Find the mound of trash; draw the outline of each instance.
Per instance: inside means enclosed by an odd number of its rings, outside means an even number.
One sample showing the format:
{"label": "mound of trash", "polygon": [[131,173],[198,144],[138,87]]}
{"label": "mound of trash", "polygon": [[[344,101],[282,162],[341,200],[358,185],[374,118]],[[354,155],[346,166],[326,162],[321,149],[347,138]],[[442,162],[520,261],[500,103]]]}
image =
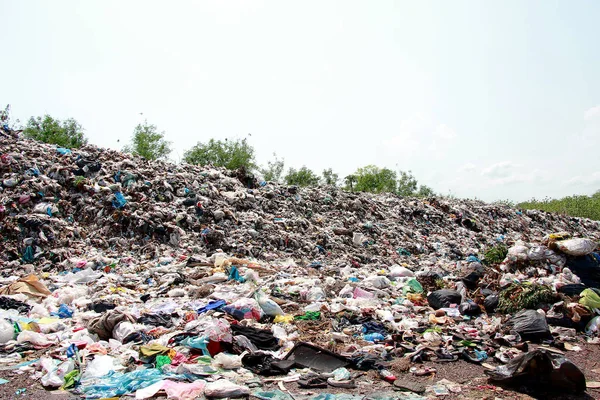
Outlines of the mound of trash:
{"label": "mound of trash", "polygon": [[[423,398],[468,390],[451,381],[418,381],[436,373],[435,363],[468,362],[486,369],[491,383],[525,385],[532,390],[585,391],[587,382],[582,372],[564,356],[564,350],[582,350],[576,343],[600,343],[600,287],[599,222],[469,200],[404,198],[389,194],[354,193],[327,186],[302,188],[261,181],[247,172],[153,161],[93,146],[71,150],[27,140],[0,130],[0,272],[0,362],[51,389],[61,388],[89,398],[107,398],[131,394],[141,399],[163,394],[172,399],[243,397],[248,395],[268,399],[363,399],[365,390],[378,383],[379,398]],[[282,384],[295,385],[289,393]]]}

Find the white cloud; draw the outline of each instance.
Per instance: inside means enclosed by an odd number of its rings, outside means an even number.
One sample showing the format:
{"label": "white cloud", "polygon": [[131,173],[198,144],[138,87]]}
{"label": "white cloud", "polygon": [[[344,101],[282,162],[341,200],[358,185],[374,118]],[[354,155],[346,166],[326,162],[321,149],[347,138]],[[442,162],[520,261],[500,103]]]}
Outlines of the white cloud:
{"label": "white cloud", "polygon": [[590,186],[595,185],[600,185],[600,171],[596,171],[587,175],[581,175],[573,177],[563,182],[567,185],[573,186],[578,185]]}
{"label": "white cloud", "polygon": [[504,178],[510,176],[513,170],[519,166],[509,161],[503,161],[494,164],[482,170],[481,175],[486,176],[492,178]]}
{"label": "white cloud", "polygon": [[589,121],[594,119],[598,117],[600,117],[600,104],[596,106],[592,107],[585,111],[584,116],[584,120]]}
{"label": "white cloud", "polygon": [[458,168],[458,172],[471,172],[475,170],[476,170],[476,165],[472,163],[467,163]]}
{"label": "white cloud", "polygon": [[446,125],[447,124],[439,124],[436,128],[434,134],[435,137],[442,139],[450,140],[456,138],[457,136],[454,130]]}

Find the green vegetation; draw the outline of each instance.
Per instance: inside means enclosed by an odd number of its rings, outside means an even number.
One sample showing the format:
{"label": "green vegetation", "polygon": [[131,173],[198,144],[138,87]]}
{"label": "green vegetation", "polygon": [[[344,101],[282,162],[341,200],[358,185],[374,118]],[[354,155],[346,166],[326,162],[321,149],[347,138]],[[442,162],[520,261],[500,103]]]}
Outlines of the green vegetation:
{"label": "green vegetation", "polygon": [[194,146],[185,152],[183,158],[186,163],[198,165],[203,165],[212,164],[213,166],[222,167],[232,170],[244,167],[248,171],[256,169],[255,158],[255,149],[248,143],[246,139],[240,140],[219,140],[211,139],[206,143],[199,142]]}
{"label": "green vegetation", "polygon": [[305,166],[304,166],[298,170],[290,168],[284,179],[287,185],[308,186],[315,186],[319,184],[319,177],[313,171],[309,169]]}
{"label": "green vegetation", "polygon": [[369,165],[358,169],[354,174],[346,178],[355,182],[356,183],[352,186],[344,188],[348,190],[368,192],[379,193],[384,192],[395,193],[397,185],[396,180],[396,173],[390,169],[384,168],[380,168],[374,165]]}
{"label": "green vegetation", "polygon": [[559,199],[551,199],[547,198],[539,201],[534,199],[516,205],[520,208],[525,209],[536,209],[560,214],[564,214],[575,217],[582,217],[596,220],[600,220],[600,191],[597,191],[596,193],[590,196],[580,195],[570,196]]}
{"label": "green vegetation", "polygon": [[42,117],[31,117],[27,123],[23,133],[26,137],[47,143],[56,145],[67,148],[78,148],[88,143],[84,135],[82,126],[73,118],[62,121],[53,118],[47,114]]}
{"label": "green vegetation", "polygon": [[402,170],[398,173],[386,168],[380,168],[373,165],[369,165],[358,169],[354,174],[346,176],[344,180],[345,184],[344,189],[351,191],[360,191],[376,193],[388,192],[389,193],[394,193],[400,196],[409,197],[430,197],[435,195],[435,192],[427,186],[423,185],[419,186],[417,181],[411,171],[406,172]]}
{"label": "green vegetation", "polygon": [[501,313],[513,313],[525,309],[536,309],[541,305],[545,303],[553,303],[556,296],[549,286],[526,283],[515,283],[499,293],[499,303],[497,311]]}
{"label": "green vegetation", "polygon": [[322,180],[325,185],[338,186],[339,176],[338,174],[333,172],[334,171],[331,168],[323,170],[322,175]]}
{"label": "green vegetation", "polygon": [[140,156],[148,160],[154,160],[167,158],[171,151],[169,142],[164,139],[164,132],[158,132],[157,127],[145,121],[143,124],[138,124],[135,128],[130,144],[124,147],[122,151],[138,156]]}
{"label": "green vegetation", "polygon": [[507,247],[501,244],[499,244],[485,251],[483,259],[483,263],[486,265],[495,265],[501,263],[506,257],[508,253]]}
{"label": "green vegetation", "polygon": [[274,161],[268,161],[267,167],[260,168],[259,172],[262,173],[263,177],[265,181],[281,182],[281,180],[284,168],[284,160],[277,158],[277,156],[274,152],[273,156],[275,157]]}

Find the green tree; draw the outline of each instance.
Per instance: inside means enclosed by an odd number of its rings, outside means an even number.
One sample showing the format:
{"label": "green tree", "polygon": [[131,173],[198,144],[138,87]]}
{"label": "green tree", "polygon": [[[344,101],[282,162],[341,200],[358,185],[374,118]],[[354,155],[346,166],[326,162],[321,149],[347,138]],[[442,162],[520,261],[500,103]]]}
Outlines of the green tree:
{"label": "green tree", "polygon": [[334,171],[330,168],[328,169],[323,170],[322,174],[322,178],[323,182],[327,185],[338,186],[339,176],[338,174],[333,172]]}
{"label": "green tree", "polygon": [[417,195],[417,180],[413,175],[411,171],[406,172],[404,171],[400,171],[400,176],[398,180],[398,186],[397,193],[398,195],[408,197]]}
{"label": "green tree", "polygon": [[432,188],[429,187],[425,185],[420,185],[419,188],[418,192],[415,195],[418,197],[431,197],[435,196],[435,193]]}
{"label": "green tree", "polygon": [[358,168],[354,175],[356,178],[356,182],[354,190],[359,191],[378,193],[385,192],[396,193],[396,173],[390,169],[377,167],[373,165],[369,165],[361,168]]}
{"label": "green tree", "polygon": [[212,164],[213,166],[224,167],[231,170],[237,169],[243,167],[248,171],[256,169],[255,158],[255,150],[245,139],[241,140],[219,140],[211,139],[206,143],[199,142],[184,153],[183,161],[189,164],[202,165]]}
{"label": "green tree", "polygon": [[298,170],[290,168],[284,179],[287,185],[308,186],[315,186],[319,184],[319,178],[313,171],[309,169],[305,166],[304,166]]}
{"label": "green tree", "polygon": [[24,130],[24,135],[29,138],[67,148],[78,148],[88,143],[84,134],[82,126],[73,118],[62,121],[53,118],[47,114],[42,117],[30,117]]}
{"label": "green tree", "polygon": [[356,175],[349,175],[344,178],[345,187],[344,185],[344,190],[350,191],[354,191],[354,185],[356,184],[357,180],[357,179]]}
{"label": "green tree", "polygon": [[171,152],[170,143],[164,139],[165,132],[158,132],[156,125],[149,124],[146,119],[143,124],[139,124],[135,127],[133,135],[131,139],[131,143],[123,148],[123,151],[138,156],[140,156],[148,160],[166,159]]}
{"label": "green tree", "polygon": [[276,157],[278,156],[274,153],[275,161],[268,161],[266,168],[261,168],[260,171],[263,176],[265,181],[281,182],[281,180],[284,168],[284,160]]}

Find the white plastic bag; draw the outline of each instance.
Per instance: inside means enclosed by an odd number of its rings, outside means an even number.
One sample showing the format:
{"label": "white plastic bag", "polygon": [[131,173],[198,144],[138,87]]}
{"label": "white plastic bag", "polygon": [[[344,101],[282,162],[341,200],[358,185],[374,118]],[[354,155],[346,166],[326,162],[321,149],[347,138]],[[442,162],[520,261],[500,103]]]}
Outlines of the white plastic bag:
{"label": "white plastic bag", "polygon": [[556,245],[559,250],[566,254],[574,256],[583,256],[591,253],[597,248],[597,243],[590,239],[582,238],[573,238],[575,239],[570,239],[556,242]]}
{"label": "white plastic bag", "polygon": [[224,353],[219,353],[215,355],[211,363],[212,366],[216,368],[231,369],[236,369],[242,367],[242,357],[246,354],[245,352],[240,355],[236,355]]}
{"label": "white plastic bag", "polygon": [[246,396],[250,394],[250,389],[244,386],[237,385],[225,379],[221,379],[214,382],[207,383],[204,393],[206,397],[223,398],[233,397],[234,398]]}
{"label": "white plastic bag", "polygon": [[5,319],[0,319],[0,343],[3,344],[7,343],[8,341],[13,340],[14,336],[14,326],[10,322]]}

